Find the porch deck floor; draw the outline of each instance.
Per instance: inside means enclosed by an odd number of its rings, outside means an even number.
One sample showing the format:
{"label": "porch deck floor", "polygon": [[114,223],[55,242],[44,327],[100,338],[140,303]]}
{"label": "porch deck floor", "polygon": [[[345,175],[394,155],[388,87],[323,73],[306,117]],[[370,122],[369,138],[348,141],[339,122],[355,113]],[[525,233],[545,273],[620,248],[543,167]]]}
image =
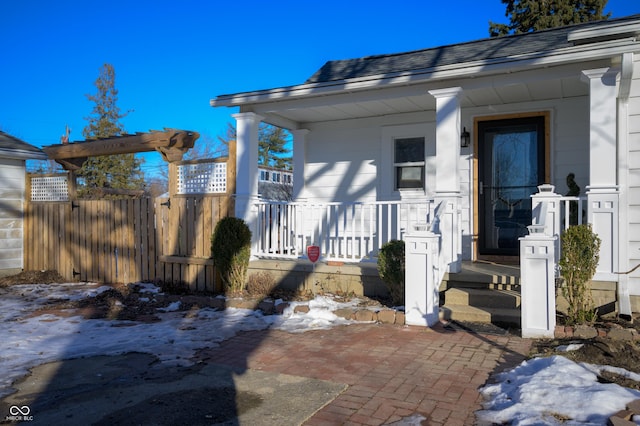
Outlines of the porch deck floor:
{"label": "porch deck floor", "polygon": [[519,265],[509,264],[504,264],[493,262],[478,260],[480,261],[462,261],[462,268],[463,272],[493,275],[510,276],[520,278],[520,269]]}

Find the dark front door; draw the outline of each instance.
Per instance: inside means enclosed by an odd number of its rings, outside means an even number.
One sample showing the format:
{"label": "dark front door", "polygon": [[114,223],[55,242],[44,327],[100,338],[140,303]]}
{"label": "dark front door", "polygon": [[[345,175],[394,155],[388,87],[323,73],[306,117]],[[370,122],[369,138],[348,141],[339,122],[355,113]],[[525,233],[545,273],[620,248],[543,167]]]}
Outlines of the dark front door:
{"label": "dark front door", "polygon": [[478,175],[479,255],[488,255],[512,256],[519,254],[519,243],[518,238],[527,235],[527,226],[531,224],[531,195],[537,191],[537,186],[545,181],[545,116],[530,117],[478,122]]}

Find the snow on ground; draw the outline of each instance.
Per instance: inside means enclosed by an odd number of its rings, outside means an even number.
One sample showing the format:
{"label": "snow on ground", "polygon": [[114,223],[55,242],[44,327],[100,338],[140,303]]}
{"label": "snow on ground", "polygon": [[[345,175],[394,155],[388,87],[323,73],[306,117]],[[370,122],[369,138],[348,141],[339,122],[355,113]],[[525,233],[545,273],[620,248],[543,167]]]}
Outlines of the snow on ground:
{"label": "snow on ground", "polygon": [[[485,404],[485,410],[477,413],[478,421],[482,424],[508,423],[512,425],[605,425],[610,416],[625,408],[627,403],[640,398],[640,391],[624,388],[615,384],[604,384],[598,382],[596,373],[607,367],[574,362],[562,356],[532,358],[517,367],[498,376],[498,383],[485,386],[480,392],[490,401]],[[640,375],[620,369],[613,370],[627,375],[632,379],[640,381]],[[637,423],[640,419],[634,419]]]}
{"label": "snow on ground", "polygon": [[[259,330],[271,328],[292,332],[298,332],[347,324],[352,322],[336,316],[330,311],[343,307],[355,305],[357,301],[339,304],[329,297],[318,297],[309,304],[310,312],[306,314],[293,313],[296,303],[291,304],[282,315],[266,316],[259,311],[231,308],[221,311],[210,308],[204,308],[188,315],[181,311],[179,300],[157,311],[161,322],[149,323],[95,319],[85,319],[79,316],[64,317],[48,314],[33,316],[28,315],[36,308],[54,300],[77,300],[88,297],[94,297],[111,287],[85,283],[48,285],[17,285],[0,289],[0,319],[3,325],[0,331],[2,346],[0,350],[0,397],[11,393],[10,385],[16,379],[24,375],[34,366],[55,360],[102,355],[115,355],[133,351],[155,354],[164,364],[189,365],[189,360],[198,348],[212,347],[242,331]],[[160,290],[156,287],[146,283],[143,293],[152,295]]]}
{"label": "snow on ground", "polygon": [[[35,308],[53,300],[76,300],[87,297],[94,297],[110,287],[86,283],[18,285],[0,289],[0,340],[2,344],[0,351],[0,398],[10,393],[12,382],[27,373],[30,368],[50,361],[99,355],[115,355],[133,351],[153,354],[166,364],[186,366],[197,349],[216,345],[242,331],[259,330],[270,328],[294,333],[354,323],[332,314],[334,310],[357,305],[358,301],[339,303],[330,297],[320,296],[307,303],[310,309],[308,313],[294,313],[296,302],[292,303],[281,315],[266,316],[258,311],[230,308],[220,311],[208,307],[185,315],[177,301],[156,313],[161,321],[153,323],[96,319],[85,319],[79,316],[31,315]],[[615,385],[598,383],[596,374],[604,368],[640,381],[640,375],[611,367],[575,363],[562,356],[530,359],[512,370],[496,376],[497,382],[481,388],[481,392],[487,401],[482,411],[478,412],[479,420],[487,424],[509,422],[514,425],[604,425],[608,417],[625,407],[627,403],[640,398],[640,392]],[[145,284],[145,292],[151,298],[161,290],[150,284]],[[640,419],[633,420],[640,425]]]}

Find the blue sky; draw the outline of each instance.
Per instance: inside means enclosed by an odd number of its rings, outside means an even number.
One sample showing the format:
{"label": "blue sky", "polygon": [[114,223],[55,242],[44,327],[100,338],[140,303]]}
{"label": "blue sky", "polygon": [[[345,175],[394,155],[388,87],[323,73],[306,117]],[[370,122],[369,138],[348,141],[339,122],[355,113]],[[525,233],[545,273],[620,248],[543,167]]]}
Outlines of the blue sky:
{"label": "blue sky", "polygon": [[[326,0],[321,2],[252,0],[239,1],[89,0],[22,0],[0,2],[0,50],[3,54],[0,69],[0,129],[36,146],[57,144],[67,124],[72,129],[71,140],[82,140],[82,131],[94,105],[84,95],[96,93],[94,82],[102,65],[107,62],[115,66],[120,111],[133,111],[121,121],[129,133],[169,127],[198,131],[202,135],[214,140],[225,131],[234,109],[209,107],[209,100],[217,95],[300,84],[327,61],[426,48],[488,37],[488,21],[508,23],[501,0],[416,1]],[[605,11],[617,17],[640,13],[640,0],[609,0]],[[164,165],[157,154],[145,155],[144,173],[155,174]]]}

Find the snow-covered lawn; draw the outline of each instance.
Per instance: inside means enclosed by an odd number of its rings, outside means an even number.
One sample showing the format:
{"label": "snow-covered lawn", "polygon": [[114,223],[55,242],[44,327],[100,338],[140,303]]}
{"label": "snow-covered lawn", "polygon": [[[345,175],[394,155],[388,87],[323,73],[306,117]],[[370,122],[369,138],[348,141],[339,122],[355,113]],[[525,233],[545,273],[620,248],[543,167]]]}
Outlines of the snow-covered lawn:
{"label": "snow-covered lawn", "polygon": [[[333,310],[356,305],[358,301],[339,303],[329,297],[318,297],[310,302],[304,302],[310,306],[309,313],[294,313],[295,302],[285,309],[283,315],[264,315],[258,311],[230,308],[220,311],[208,307],[188,312],[179,311],[179,302],[172,303],[156,314],[162,321],[151,323],[96,319],[85,319],[80,316],[60,316],[51,314],[31,315],[37,308],[53,300],[75,300],[92,297],[109,288],[87,283],[51,284],[17,285],[0,289],[0,315],[3,325],[0,331],[2,346],[0,350],[0,398],[10,393],[12,382],[27,373],[30,368],[50,361],[99,355],[112,355],[135,351],[153,354],[164,363],[187,365],[197,349],[213,346],[243,331],[272,328],[292,332],[299,332],[354,323],[332,314]],[[598,383],[596,373],[601,369],[609,367],[575,363],[562,356],[530,359],[512,370],[499,375],[497,383],[486,386],[480,390],[487,400],[484,410],[478,413],[479,419],[489,424],[507,422],[514,425],[541,425],[606,424],[607,417],[624,408],[627,403],[640,398],[640,392],[615,385]],[[150,300],[160,289],[150,284],[144,284]],[[626,375],[640,382],[640,375],[615,368],[614,372]]]}

